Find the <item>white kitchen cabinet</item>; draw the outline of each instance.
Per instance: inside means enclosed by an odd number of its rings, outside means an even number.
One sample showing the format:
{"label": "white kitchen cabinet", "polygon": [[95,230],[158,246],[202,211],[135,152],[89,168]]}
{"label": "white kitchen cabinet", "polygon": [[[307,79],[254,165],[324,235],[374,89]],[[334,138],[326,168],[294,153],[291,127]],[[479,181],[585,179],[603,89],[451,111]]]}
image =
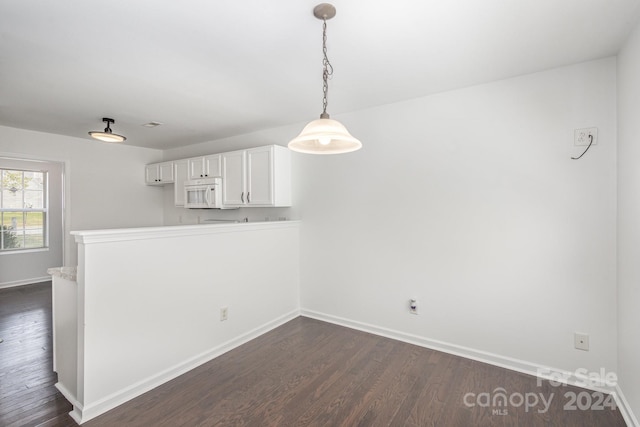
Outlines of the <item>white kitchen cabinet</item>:
{"label": "white kitchen cabinet", "polygon": [[196,179],[205,177],[206,172],[205,171],[204,157],[197,157],[199,158],[188,159],[188,175],[189,179]]}
{"label": "white kitchen cabinet", "polygon": [[147,185],[162,185],[174,182],[174,173],[173,162],[163,162],[154,164],[146,165],[145,170],[145,181]]}
{"label": "white kitchen cabinet", "polygon": [[290,151],[284,147],[273,145],[258,148],[222,153],[223,199],[223,206],[230,207],[280,207],[291,206],[291,170]]}
{"label": "white kitchen cabinet", "polygon": [[221,176],[221,154],[215,154],[206,156],[188,159],[188,173],[189,179],[197,179],[201,178]]}
{"label": "white kitchen cabinet", "polygon": [[274,164],[273,160],[274,152],[273,147],[262,147],[262,148],[247,150],[245,159],[246,163],[246,179],[247,201],[249,205],[265,205],[269,206],[274,204]]}
{"label": "white kitchen cabinet", "polygon": [[246,175],[245,170],[245,150],[229,152],[222,154],[222,169],[223,185],[222,202],[223,206],[233,207],[234,206],[240,207],[245,205],[246,186],[245,179]]}
{"label": "white kitchen cabinet", "polygon": [[145,180],[148,185],[161,185],[174,183],[174,206],[184,206],[184,185],[187,180],[222,176],[222,208],[255,207],[291,207],[291,152],[284,146],[272,145],[254,148],[173,161],[150,164],[145,167]]}
{"label": "white kitchen cabinet", "polygon": [[174,187],[174,203],[176,207],[180,207],[184,206],[185,201],[184,184],[189,178],[188,173],[189,171],[188,162],[189,161],[185,160],[174,161],[174,178],[175,182]]}

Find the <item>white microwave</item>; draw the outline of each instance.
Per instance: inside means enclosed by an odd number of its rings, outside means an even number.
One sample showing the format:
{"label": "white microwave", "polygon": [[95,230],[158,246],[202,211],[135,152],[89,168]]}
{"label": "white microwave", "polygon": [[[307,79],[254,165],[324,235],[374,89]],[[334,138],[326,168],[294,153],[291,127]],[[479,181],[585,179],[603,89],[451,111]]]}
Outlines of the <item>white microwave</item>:
{"label": "white microwave", "polygon": [[184,186],[185,198],[185,208],[193,208],[218,209],[222,208],[222,177],[213,177],[186,181]]}

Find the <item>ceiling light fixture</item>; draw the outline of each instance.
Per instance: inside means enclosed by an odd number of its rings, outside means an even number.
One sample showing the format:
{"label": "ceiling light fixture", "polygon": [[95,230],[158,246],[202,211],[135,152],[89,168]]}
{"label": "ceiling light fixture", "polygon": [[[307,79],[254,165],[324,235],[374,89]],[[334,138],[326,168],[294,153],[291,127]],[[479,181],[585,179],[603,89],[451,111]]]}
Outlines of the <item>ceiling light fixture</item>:
{"label": "ceiling light fixture", "polygon": [[326,21],[334,17],[336,13],[335,7],[331,4],[323,3],[316,6],[313,11],[315,17],[323,21],[323,111],[320,118],[307,124],[298,136],[289,142],[288,147],[294,151],[311,154],[337,154],[355,151],[362,147],[361,142],[352,136],[341,123],[330,118],[327,109],[328,78],[333,74],[333,68],[327,57],[326,36]]}
{"label": "ceiling light fixture", "polygon": [[110,126],[111,123],[115,123],[114,119],[108,118],[103,118],[102,121],[108,124],[106,128],[105,128],[103,132],[99,131],[92,131],[87,133],[93,138],[104,142],[115,143],[119,143],[125,141],[126,137],[116,134],[112,133]]}

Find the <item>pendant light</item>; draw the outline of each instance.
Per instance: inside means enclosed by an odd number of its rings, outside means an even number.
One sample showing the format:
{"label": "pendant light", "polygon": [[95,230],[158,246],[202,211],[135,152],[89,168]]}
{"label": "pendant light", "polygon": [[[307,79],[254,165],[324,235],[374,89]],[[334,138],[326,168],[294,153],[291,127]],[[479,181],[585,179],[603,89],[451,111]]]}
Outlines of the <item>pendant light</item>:
{"label": "pendant light", "polygon": [[320,118],[307,124],[298,136],[289,142],[288,147],[294,151],[311,154],[337,154],[355,151],[362,147],[361,142],[352,136],[341,123],[330,118],[327,109],[328,78],[333,74],[333,68],[327,57],[326,38],[326,21],[334,17],[336,13],[335,7],[330,4],[324,3],[316,6],[313,11],[315,17],[323,21],[323,111]]}
{"label": "pendant light", "polygon": [[106,128],[105,128],[103,132],[99,131],[92,131],[88,133],[92,138],[105,142],[114,143],[119,143],[125,141],[126,137],[116,134],[112,133],[110,126],[111,123],[115,123],[114,119],[108,118],[103,118],[102,121],[108,124]]}

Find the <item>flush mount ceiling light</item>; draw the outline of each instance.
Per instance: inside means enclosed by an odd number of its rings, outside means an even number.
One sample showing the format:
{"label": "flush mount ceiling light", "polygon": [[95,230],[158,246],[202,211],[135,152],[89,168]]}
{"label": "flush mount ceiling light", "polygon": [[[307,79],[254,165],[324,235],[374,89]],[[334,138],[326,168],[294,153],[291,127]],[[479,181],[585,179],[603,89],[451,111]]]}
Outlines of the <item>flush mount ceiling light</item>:
{"label": "flush mount ceiling light", "polygon": [[334,17],[336,13],[335,7],[330,4],[324,3],[316,6],[313,11],[315,17],[323,21],[323,111],[319,119],[311,122],[305,126],[301,133],[287,144],[290,150],[311,154],[333,154],[346,153],[358,150],[362,147],[361,142],[352,136],[341,123],[330,118],[327,109],[328,78],[333,74],[333,68],[327,57],[326,38],[326,21]]}
{"label": "flush mount ceiling light", "polygon": [[126,137],[113,133],[109,125],[116,122],[110,118],[103,118],[102,121],[108,124],[107,125],[103,132],[99,131],[92,131],[87,133],[95,139],[105,142],[113,143],[117,143],[125,141]]}

